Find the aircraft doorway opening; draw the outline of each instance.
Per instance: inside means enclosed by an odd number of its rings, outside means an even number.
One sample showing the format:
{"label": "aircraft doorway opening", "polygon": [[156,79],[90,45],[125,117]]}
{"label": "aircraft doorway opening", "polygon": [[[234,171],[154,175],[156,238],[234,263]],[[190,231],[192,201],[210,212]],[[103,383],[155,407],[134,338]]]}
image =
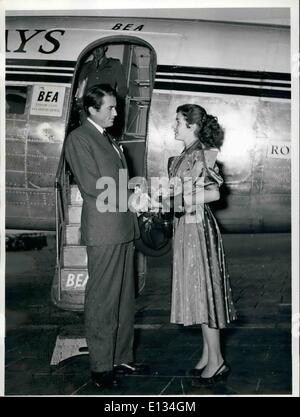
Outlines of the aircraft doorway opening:
{"label": "aircraft doorway opening", "polygon": [[[98,44],[83,53],[76,70],[67,134],[85,122],[86,118],[82,106],[85,90],[94,85],[103,83],[110,84],[116,90],[118,101],[119,119],[115,127],[118,130],[113,133],[121,144],[127,161],[130,177],[139,176],[145,176],[144,167],[147,133],[147,125],[156,68],[156,55],[150,46],[137,42],[121,42],[118,38],[114,41]],[[88,277],[86,247],[82,244],[81,235],[81,215],[83,200],[77,185],[65,158],[63,151],[56,176],[56,250],[57,258],[55,275],[52,286],[52,299],[55,305],[64,309],[72,311],[82,311],[84,306],[85,288]],[[139,249],[136,244],[135,260],[136,264],[136,288],[139,293],[145,287],[146,272],[146,255],[150,249],[145,245]],[[152,255],[157,256],[162,253],[156,253]]]}
{"label": "aircraft doorway opening", "polygon": [[117,116],[114,125],[110,130],[110,134],[115,137],[122,146],[127,160],[130,177],[137,176],[144,176],[144,159],[146,146],[147,128],[148,118],[156,70],[156,54],[149,46],[140,42],[135,43],[129,42],[118,42],[114,41],[98,44],[85,53],[80,62],[77,71],[73,90],[74,94],[68,131],[72,130],[82,124],[86,118],[83,108],[83,97],[87,90],[94,85],[103,83],[110,84],[117,92]]}

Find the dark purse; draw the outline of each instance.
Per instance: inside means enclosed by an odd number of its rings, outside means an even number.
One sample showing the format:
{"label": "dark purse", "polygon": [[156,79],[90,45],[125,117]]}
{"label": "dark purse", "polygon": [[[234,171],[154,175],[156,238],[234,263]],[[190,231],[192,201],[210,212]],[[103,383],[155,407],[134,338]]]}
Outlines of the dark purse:
{"label": "dark purse", "polygon": [[150,213],[144,213],[139,216],[138,220],[140,231],[140,238],[146,246],[154,250],[160,250],[169,244],[170,238],[172,237],[173,225],[173,213],[161,213],[163,212],[154,213],[148,212]]}
{"label": "dark purse", "polygon": [[[154,256],[158,256],[169,251],[171,247],[171,240],[173,233],[173,225],[174,215],[173,198],[170,201],[170,206],[166,207],[158,212],[147,212],[143,213],[138,217],[138,221],[140,232],[140,238],[135,241],[136,248],[147,255]],[[168,162],[168,171],[174,158],[174,157],[171,157]],[[159,202],[162,202],[161,197]]]}

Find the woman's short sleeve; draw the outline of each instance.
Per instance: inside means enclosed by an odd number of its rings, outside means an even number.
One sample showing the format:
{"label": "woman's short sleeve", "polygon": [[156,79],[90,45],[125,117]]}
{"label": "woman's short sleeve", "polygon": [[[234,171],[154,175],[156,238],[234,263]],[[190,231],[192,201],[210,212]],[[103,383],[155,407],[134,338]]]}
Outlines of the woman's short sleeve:
{"label": "woman's short sleeve", "polygon": [[197,180],[195,182],[197,187],[201,186],[206,188],[210,190],[217,189],[222,185],[223,181],[222,177],[219,173],[219,169],[216,162],[218,151],[214,149],[210,150],[198,150],[193,153],[192,167],[190,172],[192,177]]}
{"label": "woman's short sleeve", "polygon": [[219,172],[219,169],[216,162],[213,168],[209,167],[206,168],[205,178],[204,182],[205,186],[205,189],[209,190],[218,189],[223,183],[224,182],[222,177]]}

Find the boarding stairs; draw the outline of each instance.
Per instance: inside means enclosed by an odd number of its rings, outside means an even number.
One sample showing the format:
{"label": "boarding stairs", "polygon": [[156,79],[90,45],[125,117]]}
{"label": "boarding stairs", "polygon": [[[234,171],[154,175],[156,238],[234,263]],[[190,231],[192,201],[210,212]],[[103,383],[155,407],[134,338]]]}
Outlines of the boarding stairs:
{"label": "boarding stairs", "polygon": [[67,168],[67,164],[62,154],[56,178],[56,271],[52,289],[52,300],[56,306],[65,310],[74,311],[83,311],[84,305],[84,295],[86,283],[88,279],[86,246],[81,245],[80,227],[82,204],[82,198],[77,185],[71,182],[72,175]]}

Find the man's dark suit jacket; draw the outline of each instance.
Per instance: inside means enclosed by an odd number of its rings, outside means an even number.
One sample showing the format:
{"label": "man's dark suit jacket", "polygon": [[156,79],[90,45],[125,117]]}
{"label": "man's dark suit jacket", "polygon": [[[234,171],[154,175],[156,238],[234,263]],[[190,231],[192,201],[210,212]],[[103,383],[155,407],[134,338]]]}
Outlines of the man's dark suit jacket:
{"label": "man's dark suit jacket", "polygon": [[83,199],[83,205],[81,219],[81,238],[84,245],[96,246],[106,244],[118,244],[128,242],[138,237],[139,234],[136,215],[130,211],[124,212],[118,212],[118,204],[116,212],[106,212],[102,213],[97,210],[96,203],[97,198],[102,190],[96,189],[96,183],[98,179],[104,176],[113,178],[116,185],[117,203],[118,203],[119,181],[119,169],[123,169],[127,168],[125,158],[121,155],[122,161],[109,141],[107,137],[103,136],[88,120],[84,124],[70,133],[66,140],[65,151],[65,155],[75,178]]}

